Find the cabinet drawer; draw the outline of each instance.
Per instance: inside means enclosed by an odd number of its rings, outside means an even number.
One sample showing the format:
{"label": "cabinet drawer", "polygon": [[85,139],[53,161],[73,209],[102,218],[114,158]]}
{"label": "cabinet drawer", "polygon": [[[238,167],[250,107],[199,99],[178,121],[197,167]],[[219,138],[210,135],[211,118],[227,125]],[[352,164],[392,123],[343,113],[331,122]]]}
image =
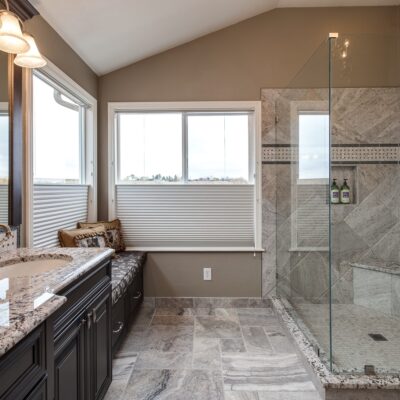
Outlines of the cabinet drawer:
{"label": "cabinet drawer", "polygon": [[114,350],[115,348],[126,329],[125,312],[125,303],[127,299],[127,294],[123,295],[118,301],[112,308],[112,346]]}
{"label": "cabinet drawer", "polygon": [[130,318],[133,312],[140,303],[142,302],[143,298],[143,272],[144,271],[140,270],[129,287],[128,290],[129,301],[128,302],[129,306],[128,311],[128,317]]}
{"label": "cabinet drawer", "polygon": [[3,400],[7,399],[12,400],[24,399],[33,388],[46,376],[45,361],[45,335],[44,326],[42,325],[33,332],[18,345],[2,358],[0,364],[0,399]]}

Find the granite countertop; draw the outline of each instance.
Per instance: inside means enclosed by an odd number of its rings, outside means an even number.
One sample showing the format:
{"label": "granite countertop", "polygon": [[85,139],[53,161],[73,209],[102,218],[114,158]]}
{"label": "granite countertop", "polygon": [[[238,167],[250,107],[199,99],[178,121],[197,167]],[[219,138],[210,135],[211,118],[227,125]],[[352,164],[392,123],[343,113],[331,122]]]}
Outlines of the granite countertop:
{"label": "granite countertop", "polygon": [[49,271],[30,276],[13,277],[12,273],[8,276],[7,270],[1,277],[0,282],[0,357],[4,354],[53,313],[67,300],[64,296],[57,295],[61,290],[77,279],[103,260],[111,256],[114,251],[110,249],[86,248],[77,248],[29,249],[24,248],[0,253],[0,273],[5,264],[21,262],[21,259],[28,261],[40,259],[66,259],[66,264]]}

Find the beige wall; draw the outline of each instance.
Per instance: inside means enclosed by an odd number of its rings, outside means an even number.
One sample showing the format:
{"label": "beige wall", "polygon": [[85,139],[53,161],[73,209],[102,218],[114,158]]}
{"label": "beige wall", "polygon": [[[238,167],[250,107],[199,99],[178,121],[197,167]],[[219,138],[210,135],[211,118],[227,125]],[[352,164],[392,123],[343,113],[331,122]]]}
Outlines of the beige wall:
{"label": "beige wall", "polygon": [[34,36],[40,50],[42,54],[93,96],[97,98],[98,77],[72,49],[52,27],[40,16],[36,16],[25,22],[25,29]]}
{"label": "beige wall", "polygon": [[[175,101],[198,100],[253,100],[260,99],[260,89],[285,87],[292,81],[330,32],[373,33],[396,33],[399,7],[344,7],[342,8],[309,8],[279,9],[265,13],[227,28],[103,76],[99,80],[100,119],[99,124],[99,176],[99,216],[106,219],[107,213],[107,101]],[[387,86],[387,75],[378,72],[370,77],[370,86]]]}
{"label": "beige wall", "polygon": [[[146,296],[168,297],[261,297],[261,254],[245,253],[149,253],[144,274],[144,288]],[[203,281],[203,267],[212,267],[212,281]]]}

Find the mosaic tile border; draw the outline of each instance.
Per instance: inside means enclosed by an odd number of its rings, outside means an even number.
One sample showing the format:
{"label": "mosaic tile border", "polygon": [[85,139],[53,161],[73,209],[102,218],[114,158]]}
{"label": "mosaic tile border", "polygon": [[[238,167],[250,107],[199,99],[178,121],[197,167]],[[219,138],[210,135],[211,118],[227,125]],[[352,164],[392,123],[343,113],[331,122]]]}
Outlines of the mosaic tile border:
{"label": "mosaic tile border", "polygon": [[[378,163],[393,164],[398,164],[400,161],[400,144],[376,144],[360,145],[346,144],[344,145],[333,145],[331,151],[332,163],[337,164],[374,164]],[[263,145],[262,152],[262,164],[289,164],[298,161],[298,156],[297,145],[283,144],[279,145]]]}

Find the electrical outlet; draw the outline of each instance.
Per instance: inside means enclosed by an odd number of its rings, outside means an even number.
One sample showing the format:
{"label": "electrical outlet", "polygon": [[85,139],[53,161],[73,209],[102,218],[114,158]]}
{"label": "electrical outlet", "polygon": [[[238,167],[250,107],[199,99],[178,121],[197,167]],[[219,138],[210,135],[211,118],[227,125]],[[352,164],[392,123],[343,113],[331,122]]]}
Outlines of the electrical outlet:
{"label": "electrical outlet", "polygon": [[212,269],[210,268],[203,268],[203,280],[212,280]]}

